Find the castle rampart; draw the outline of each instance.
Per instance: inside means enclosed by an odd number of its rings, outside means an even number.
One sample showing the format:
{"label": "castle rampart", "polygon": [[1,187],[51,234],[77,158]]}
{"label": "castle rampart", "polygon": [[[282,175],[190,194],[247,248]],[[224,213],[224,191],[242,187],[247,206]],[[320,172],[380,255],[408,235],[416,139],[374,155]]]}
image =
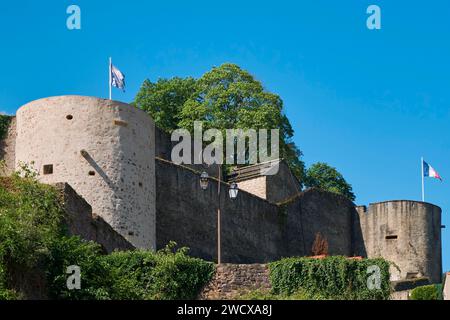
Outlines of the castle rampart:
{"label": "castle rampart", "polygon": [[[328,242],[328,254],[333,255],[358,256],[373,258],[381,257],[393,262],[398,268],[392,267],[392,280],[410,279],[428,277],[432,283],[440,283],[442,270],[441,240],[441,209],[433,204],[413,201],[391,201],[372,204],[368,207],[357,207],[345,197],[316,189],[300,191],[287,166],[282,166],[278,176],[251,179],[245,191],[241,189],[236,200],[229,199],[226,183],[222,182],[222,192],[219,200],[217,193],[217,180],[211,179],[207,190],[201,190],[199,183],[200,172],[206,169],[213,177],[217,175],[217,166],[208,167],[201,165],[180,166],[169,161],[173,143],[168,135],[155,127],[151,118],[143,111],[121,102],[78,96],[64,96],[37,100],[20,108],[0,146],[0,158],[6,161],[7,174],[19,167],[21,162],[33,163],[43,183],[67,183],[92,206],[92,216],[99,216],[136,248],[162,248],[170,241],[176,241],[178,245],[190,247],[192,255],[209,260],[215,260],[217,253],[217,209],[219,202],[222,210],[222,261],[228,263],[264,263],[290,256],[310,256],[316,234],[321,233]],[[88,239],[102,239],[107,252],[124,245],[118,236],[109,237],[107,227],[99,234],[83,229],[89,219],[84,214],[74,230]],[[70,214],[75,220],[77,216],[75,208]],[[263,187],[265,194],[255,195]]]}
{"label": "castle rampart", "polygon": [[441,209],[432,204],[414,201],[398,200],[400,201],[390,201],[371,204],[368,209],[364,207],[357,207],[359,215],[365,249],[369,258],[382,257],[395,263],[398,268],[391,267],[391,279],[395,280],[428,277],[432,283],[440,283],[442,275],[441,234]]}
{"label": "castle rampart", "polygon": [[123,103],[90,97],[72,96],[62,96],[37,100],[23,106],[17,112],[17,135],[15,149],[15,162],[17,168],[22,163],[32,164],[39,174],[40,181],[47,183],[67,182],[92,206],[94,214],[99,215],[118,232],[135,246],[142,248],[155,248],[155,229],[154,124],[152,119],[143,111]]}

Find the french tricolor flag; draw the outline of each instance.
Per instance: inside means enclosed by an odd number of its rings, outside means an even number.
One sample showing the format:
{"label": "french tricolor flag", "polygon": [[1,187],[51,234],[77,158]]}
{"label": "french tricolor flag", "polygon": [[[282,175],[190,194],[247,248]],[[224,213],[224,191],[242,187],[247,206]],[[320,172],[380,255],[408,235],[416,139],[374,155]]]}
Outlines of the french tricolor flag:
{"label": "french tricolor flag", "polygon": [[436,170],[426,162],[424,160],[423,163],[423,169],[424,177],[429,177],[439,179],[441,182],[442,180],[442,179]]}

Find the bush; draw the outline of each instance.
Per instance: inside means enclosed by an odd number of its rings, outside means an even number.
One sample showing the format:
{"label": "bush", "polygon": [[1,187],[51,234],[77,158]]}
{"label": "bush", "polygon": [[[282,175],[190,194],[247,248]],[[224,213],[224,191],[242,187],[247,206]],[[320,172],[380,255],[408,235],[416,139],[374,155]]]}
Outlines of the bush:
{"label": "bush", "polygon": [[[49,277],[52,281],[51,286],[52,298],[59,299],[93,299],[97,300],[110,299],[118,300],[195,299],[202,287],[211,279],[214,269],[213,264],[187,255],[187,249],[173,250],[175,244],[171,244],[166,248],[158,252],[139,250],[120,252],[115,252],[109,255],[100,255],[100,247],[93,243],[87,243],[77,238],[68,238],[63,241],[58,242],[52,253],[53,262],[50,268]],[[80,267],[82,274],[81,290],[70,290],[66,288],[66,282],[67,276],[64,272],[69,265],[76,265]]]}
{"label": "bush", "polygon": [[439,290],[443,288],[439,285],[426,285],[428,286],[423,286],[413,289],[411,293],[410,300],[441,300],[442,295],[442,291]]}
{"label": "bush", "polygon": [[[389,277],[389,263],[382,259],[371,259],[357,260],[344,257],[333,256],[322,259],[302,258],[287,258],[270,264],[270,278],[272,285],[273,293],[290,296],[297,292],[301,291],[312,297],[316,297],[320,299],[353,300],[389,299],[391,291]],[[373,274],[368,272],[369,266],[378,266],[380,271],[380,289],[369,289],[368,283],[369,277]]]}
{"label": "bush", "polygon": [[325,298],[318,294],[312,294],[303,289],[300,289],[292,294],[276,294],[272,292],[268,291],[257,290],[251,291],[238,297],[237,296],[237,300],[325,300]]}
{"label": "bush", "polygon": [[187,248],[182,248],[178,250],[174,250],[175,244],[171,242],[166,248],[155,253],[148,251],[117,252],[105,257],[104,258],[110,266],[114,281],[113,288],[113,297],[116,299],[161,299],[166,300],[195,299],[200,291],[207,282],[211,279],[214,272],[214,264],[202,260],[187,256]]}
{"label": "bush", "polygon": [[[109,266],[102,258],[101,246],[93,242],[88,242],[77,237],[61,237],[50,246],[51,254],[48,260],[46,272],[50,299],[89,300],[104,300],[111,299],[110,287],[114,284]],[[66,274],[67,266],[75,265],[81,268],[81,290],[68,290],[66,282],[69,274]]]}

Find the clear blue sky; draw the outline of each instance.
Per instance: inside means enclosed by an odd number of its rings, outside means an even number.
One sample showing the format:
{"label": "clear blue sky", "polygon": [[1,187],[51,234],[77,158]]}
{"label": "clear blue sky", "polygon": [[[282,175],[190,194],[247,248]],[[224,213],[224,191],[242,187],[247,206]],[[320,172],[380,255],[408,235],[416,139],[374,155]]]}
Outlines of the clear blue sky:
{"label": "clear blue sky", "polygon": [[[296,131],[295,141],[304,153],[307,165],[321,160],[337,167],[352,184],[359,204],[395,199],[421,199],[420,159],[422,155],[447,180],[443,182],[426,180],[427,200],[443,208],[443,221],[449,228],[444,230],[444,269],[450,270],[450,132],[450,1],[444,0],[416,1],[353,0],[341,1],[318,0],[312,1],[185,1],[86,1],[23,1],[3,1],[0,10],[0,72],[0,111],[12,113],[23,104],[35,99],[52,95],[75,94],[108,97],[107,58],[112,55],[115,64],[127,75],[128,88],[125,94],[115,90],[114,99],[131,102],[144,78],[183,76],[200,76],[212,67],[227,62],[234,62],[248,70],[270,90],[280,95],[285,103],[286,112]],[[82,12],[82,30],[70,32],[66,27],[66,7],[71,4],[80,5]],[[370,32],[366,27],[366,8],[371,4],[378,4],[382,10],[382,30]]]}

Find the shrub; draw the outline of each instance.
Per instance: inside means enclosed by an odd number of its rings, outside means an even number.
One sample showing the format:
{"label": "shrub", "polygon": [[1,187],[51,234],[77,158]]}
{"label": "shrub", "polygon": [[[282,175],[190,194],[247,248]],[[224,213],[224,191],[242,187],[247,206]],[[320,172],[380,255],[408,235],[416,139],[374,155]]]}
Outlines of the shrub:
{"label": "shrub", "polygon": [[40,184],[33,179],[15,176],[8,178],[0,177],[0,299],[11,299],[20,295],[7,288],[9,280],[8,264],[19,266],[25,270],[30,270],[39,262],[46,259],[50,255],[49,247],[60,235],[63,231],[61,225],[62,209],[60,205],[58,194],[52,187]]}
{"label": "shrub", "polygon": [[291,294],[276,294],[272,292],[268,291],[257,290],[251,291],[236,298],[238,300],[325,300],[325,298],[318,294],[312,294],[303,289],[300,289],[295,292]]}
{"label": "shrub", "polygon": [[0,113],[0,139],[3,139],[5,136],[8,130],[12,117],[7,115],[1,115]]}
{"label": "shrub", "polygon": [[413,289],[411,293],[410,300],[440,300],[441,294],[439,291],[439,286],[437,285],[426,285],[428,286],[423,286]]}
{"label": "shrub", "polygon": [[[110,288],[113,282],[109,265],[102,259],[101,246],[95,243],[83,240],[78,237],[62,237],[50,245],[50,249],[51,253],[48,259],[46,272],[50,299],[89,300],[104,300],[111,299]],[[69,274],[66,274],[67,266],[75,265],[81,268],[81,290],[68,290],[66,282]]]}
{"label": "shrub", "polygon": [[[357,260],[344,257],[333,256],[322,259],[302,258],[287,258],[270,264],[270,278],[274,294],[292,295],[300,290],[312,297],[317,297],[321,299],[346,299],[350,300],[389,299],[390,294],[389,267],[389,263],[382,259],[371,259]],[[368,285],[368,277],[373,274],[368,273],[368,268],[373,265],[378,266],[380,271],[380,289],[370,289]]]}

